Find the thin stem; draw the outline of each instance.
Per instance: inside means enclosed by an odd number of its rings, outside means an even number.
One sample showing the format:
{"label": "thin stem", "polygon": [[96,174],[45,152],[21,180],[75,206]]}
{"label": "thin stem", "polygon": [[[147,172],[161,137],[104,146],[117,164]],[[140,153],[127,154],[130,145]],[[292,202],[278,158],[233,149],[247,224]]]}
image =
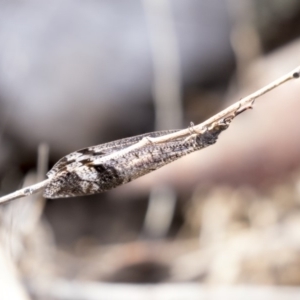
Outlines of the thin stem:
{"label": "thin stem", "polygon": [[0,198],[0,203],[8,202],[9,201],[19,198],[31,195],[32,194],[36,193],[46,187],[46,186],[50,181],[50,179],[47,179],[43,181],[25,188],[19,190],[5,196],[1,197]]}
{"label": "thin stem", "polygon": [[[192,130],[200,134],[204,132],[206,128],[210,126],[214,123],[221,120],[229,115],[234,115],[234,113],[238,111],[241,112],[245,108],[251,107],[256,99],[272,90],[286,82],[300,77],[300,66],[294,70],[290,72],[261,89],[235,103],[219,113],[210,118],[204,122],[198,125],[193,126]],[[143,138],[140,142],[104,157],[105,160],[116,158],[126,155],[127,153],[138,149],[150,144],[155,143],[162,143],[171,141],[191,134],[191,129],[184,129],[177,132],[154,138]],[[27,187],[5,196],[0,197],[0,203],[2,203],[15,199],[27,196],[37,192],[41,190],[47,186],[51,179],[47,179],[32,186]],[[99,158],[99,160],[93,163],[100,163],[103,158]]]}

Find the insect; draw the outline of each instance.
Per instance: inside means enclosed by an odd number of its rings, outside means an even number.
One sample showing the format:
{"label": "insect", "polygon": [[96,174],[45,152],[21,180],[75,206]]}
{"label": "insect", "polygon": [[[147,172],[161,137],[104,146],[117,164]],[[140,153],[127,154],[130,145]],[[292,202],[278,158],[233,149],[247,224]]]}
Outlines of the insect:
{"label": "insect", "polygon": [[154,143],[150,142],[143,146],[124,153],[121,151],[139,142],[144,139],[163,136],[167,134],[176,132],[179,130],[160,131],[127,138],[104,144],[85,148],[67,155],[57,162],[47,175],[50,180],[44,191],[44,197],[49,198],[56,198],[77,196],[94,194],[109,190],[158,169],[167,164],[178,159],[183,156],[211,145],[215,143],[220,133],[227,129],[234,116],[236,116],[237,112],[233,116],[225,118],[209,127],[202,133],[191,132],[190,136],[186,137],[181,137],[162,143]]}

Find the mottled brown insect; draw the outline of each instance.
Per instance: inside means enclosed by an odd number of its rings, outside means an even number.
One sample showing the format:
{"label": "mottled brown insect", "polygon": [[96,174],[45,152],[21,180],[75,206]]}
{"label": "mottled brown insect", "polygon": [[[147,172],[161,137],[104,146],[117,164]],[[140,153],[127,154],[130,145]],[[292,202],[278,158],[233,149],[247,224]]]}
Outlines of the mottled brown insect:
{"label": "mottled brown insect", "polygon": [[125,149],[139,142],[144,139],[163,136],[175,132],[179,130],[162,131],[154,132],[123,139],[101,145],[85,148],[67,155],[57,162],[47,175],[50,180],[44,191],[44,196],[48,198],[56,198],[77,196],[94,194],[109,190],[155,170],[183,156],[211,145],[215,143],[220,133],[227,129],[236,112],[232,117],[228,117],[208,128],[201,134],[194,133],[192,129],[190,136],[177,138],[168,142],[160,143],[148,143],[144,146],[137,149],[130,150],[123,154],[119,154]]}

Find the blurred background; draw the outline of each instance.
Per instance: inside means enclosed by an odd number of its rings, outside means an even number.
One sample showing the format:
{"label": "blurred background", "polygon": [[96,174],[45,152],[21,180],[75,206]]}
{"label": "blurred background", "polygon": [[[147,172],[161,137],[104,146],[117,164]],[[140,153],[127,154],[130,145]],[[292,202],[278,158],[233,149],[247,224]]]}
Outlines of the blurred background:
{"label": "blurred background", "polygon": [[[95,299],[299,299],[300,294],[300,127],[298,123],[300,108],[300,84],[296,80],[281,87],[256,101],[254,110],[246,112],[234,120],[230,128],[221,135],[216,145],[195,153],[122,187],[99,195],[66,199],[47,200],[38,194],[0,206],[0,299],[90,300]],[[296,0],[210,0],[140,0],[36,1],[0,0],[0,196],[44,179],[46,173],[59,158],[77,149],[155,130],[185,128],[192,122],[198,124],[229,105],[298,66],[300,61],[300,2]]]}

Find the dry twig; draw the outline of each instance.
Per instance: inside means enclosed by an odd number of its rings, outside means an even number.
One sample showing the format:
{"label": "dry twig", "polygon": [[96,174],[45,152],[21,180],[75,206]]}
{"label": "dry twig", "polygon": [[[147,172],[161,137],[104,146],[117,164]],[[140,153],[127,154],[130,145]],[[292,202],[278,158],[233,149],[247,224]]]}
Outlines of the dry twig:
{"label": "dry twig", "polygon": [[[132,153],[137,154],[137,159],[140,160],[139,155],[146,152],[138,152],[148,146],[157,147],[166,143],[175,142],[187,136],[186,140],[179,142],[183,143],[192,136],[203,136],[208,130],[212,130],[221,123],[227,125],[226,129],[233,118],[242,112],[252,107],[255,100],[270,91],[288,81],[300,77],[300,66],[261,89],[235,103],[219,113],[210,118],[206,121],[198,125],[193,125],[192,129],[190,128],[169,133],[161,134],[155,135],[151,137],[146,135],[142,138],[135,140],[135,138],[131,138],[123,140],[123,144],[113,143],[87,148],[64,157],[56,166],[66,168],[69,162],[71,171],[76,172],[72,163],[75,162],[75,167],[87,165],[100,166],[103,168],[102,164],[111,160],[117,163],[121,159]],[[52,187],[54,190],[54,196],[51,195],[52,191],[48,189],[50,193],[50,198],[61,197],[77,196],[82,194],[71,191],[69,187],[62,189],[57,192],[58,185],[67,184],[66,174],[70,174],[70,169],[68,173],[54,167],[53,171],[48,174],[49,178],[41,182],[26,188],[17,191],[6,196],[0,197],[0,203],[2,203],[15,199],[33,194],[44,188],[48,188],[53,182],[55,183]],[[137,171],[141,172],[136,176],[117,183],[107,183],[108,187],[99,189],[92,190],[92,193],[100,192],[114,187],[151,171],[150,169],[143,172]],[[98,151],[98,156],[94,156],[94,158],[91,162],[89,155],[91,151]],[[118,149],[117,151],[108,152],[105,156],[98,150],[105,151],[113,148]],[[85,169],[80,175],[93,177],[96,174],[87,174]],[[185,154],[192,152],[193,150],[189,149]],[[81,185],[83,191],[86,186]],[[217,135],[222,131],[220,130],[215,134]],[[158,168],[156,165],[155,167],[151,170]],[[88,186],[89,191],[92,186]],[[107,174],[112,176],[116,174]],[[225,120],[229,120],[228,124]],[[49,196],[46,192],[45,196]],[[194,150],[202,149],[203,147]],[[203,145],[208,146],[209,144]]]}

